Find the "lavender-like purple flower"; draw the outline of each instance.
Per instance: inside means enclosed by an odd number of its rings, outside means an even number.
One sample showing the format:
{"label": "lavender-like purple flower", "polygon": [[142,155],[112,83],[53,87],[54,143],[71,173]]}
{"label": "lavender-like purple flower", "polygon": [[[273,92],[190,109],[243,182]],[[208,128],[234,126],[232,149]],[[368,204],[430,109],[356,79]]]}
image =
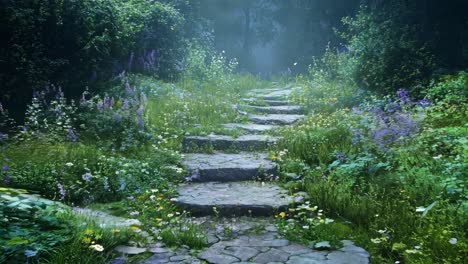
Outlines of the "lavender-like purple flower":
{"label": "lavender-like purple flower", "polygon": [[7,165],[3,165],[2,167],[2,171],[6,172],[7,170],[8,172],[9,167]]}
{"label": "lavender-like purple flower", "polygon": [[90,180],[93,176],[92,174],[88,172],[89,173],[86,173],[82,175],[82,179],[86,182],[89,182]]}
{"label": "lavender-like purple flower", "polygon": [[136,112],[138,121],[138,125],[141,131],[144,128],[143,113],[144,110],[143,105],[140,105]]}
{"label": "lavender-like purple flower", "polygon": [[128,110],[129,108],[129,101],[126,99],[124,99],[122,103],[121,109],[124,110]]}
{"label": "lavender-like purple flower", "polygon": [[411,101],[411,97],[410,99],[409,94],[407,90],[403,89],[399,89],[397,92],[397,97],[400,102],[407,103]]}
{"label": "lavender-like purple flower", "polygon": [[66,132],[67,132],[66,137],[67,140],[71,142],[77,142],[77,141],[79,137],[78,131],[77,133],[74,129],[67,129]]}
{"label": "lavender-like purple flower", "polygon": [[57,185],[59,192],[60,196],[60,200],[64,200],[66,193],[66,192],[63,185],[60,183],[57,184]]}
{"label": "lavender-like purple flower", "polygon": [[4,179],[4,181],[7,185],[8,184],[11,182],[11,176],[7,175],[6,175]]}
{"label": "lavender-like purple flower", "polygon": [[130,96],[132,96],[134,92],[133,91],[131,88],[130,83],[129,85],[128,79],[125,83],[125,93]]}

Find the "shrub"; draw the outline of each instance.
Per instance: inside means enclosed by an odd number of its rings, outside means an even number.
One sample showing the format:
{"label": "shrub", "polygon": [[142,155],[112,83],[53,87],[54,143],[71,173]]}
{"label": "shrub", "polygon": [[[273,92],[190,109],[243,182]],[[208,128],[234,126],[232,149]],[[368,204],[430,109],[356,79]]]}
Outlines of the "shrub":
{"label": "shrub", "polygon": [[433,69],[433,57],[423,43],[418,42],[414,37],[419,29],[415,26],[409,26],[405,19],[410,16],[409,11],[405,9],[403,4],[394,2],[387,7],[380,10],[373,9],[363,6],[354,18],[347,18],[343,20],[349,31],[344,36],[349,42],[347,47],[353,59],[358,66],[354,68],[354,78],[361,87],[384,94],[392,93],[401,88],[412,88],[416,93],[420,92],[420,84],[425,84]]}
{"label": "shrub", "polygon": [[461,126],[466,125],[468,118],[468,105],[467,100],[468,94],[468,73],[461,72],[453,76],[446,76],[434,84],[425,91],[426,97],[429,101],[433,102],[433,106],[429,108],[427,112],[428,118],[426,122],[427,125],[433,127],[456,126]]}

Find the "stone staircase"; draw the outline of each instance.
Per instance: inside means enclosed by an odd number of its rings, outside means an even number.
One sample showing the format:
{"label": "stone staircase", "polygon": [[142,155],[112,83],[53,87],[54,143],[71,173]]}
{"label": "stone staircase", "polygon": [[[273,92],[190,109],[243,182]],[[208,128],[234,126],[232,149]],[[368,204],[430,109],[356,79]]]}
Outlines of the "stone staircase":
{"label": "stone staircase", "polygon": [[[290,106],[286,98],[291,91],[287,89],[267,89],[263,90],[254,90],[249,97],[243,100],[247,105],[243,107],[251,113],[246,115],[251,123],[247,124],[224,124],[225,129],[243,129],[246,134],[236,138],[224,135],[196,136],[187,136],[183,141],[183,148],[186,154],[183,162],[191,175],[187,178],[187,182],[177,187],[178,194],[177,201],[178,206],[191,212],[194,217],[190,220],[205,230],[209,247],[200,252],[181,247],[175,250],[160,245],[147,251],[154,254],[140,264],[168,263],[191,264],[214,263],[214,264],[247,263],[272,264],[276,263],[297,264],[369,264],[369,254],[363,249],[356,246],[350,241],[343,241],[343,247],[337,250],[322,249],[312,246],[306,246],[291,242],[283,238],[275,227],[273,215],[286,210],[291,203],[298,202],[301,196],[293,197],[279,186],[269,181],[261,182],[277,176],[279,172],[275,163],[267,159],[266,150],[282,138],[270,136],[264,133],[282,126],[293,124],[304,117],[300,108],[296,106]],[[114,262],[111,264],[122,264],[126,262]],[[205,154],[208,149],[211,154]]]}
{"label": "stone staircase", "polygon": [[[182,142],[183,148],[187,153],[183,162],[192,175],[187,179],[192,182],[178,187],[178,205],[196,215],[209,215],[215,213],[219,215],[239,215],[262,216],[271,215],[287,208],[295,199],[283,189],[273,183],[263,183],[255,180],[276,178],[279,173],[275,164],[267,159],[267,153],[262,153],[282,138],[267,135],[263,133],[284,125],[291,125],[303,118],[301,107],[289,105],[286,99],[291,90],[266,89],[264,90],[255,90],[251,93],[253,97],[244,99],[246,109],[250,112],[247,116],[251,124],[226,124],[225,127],[229,129],[242,129],[248,134],[235,138],[223,135],[197,136],[187,136]],[[207,150],[219,151],[211,154],[193,153],[199,150]],[[261,102],[264,106],[252,105],[256,101]]]}

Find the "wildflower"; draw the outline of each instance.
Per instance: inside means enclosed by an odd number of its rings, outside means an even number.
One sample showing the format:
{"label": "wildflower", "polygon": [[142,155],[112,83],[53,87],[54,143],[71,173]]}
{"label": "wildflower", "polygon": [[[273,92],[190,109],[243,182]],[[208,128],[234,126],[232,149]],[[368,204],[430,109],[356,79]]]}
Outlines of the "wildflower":
{"label": "wildflower", "polygon": [[87,182],[89,182],[91,178],[93,175],[90,173],[86,173],[82,175],[82,179]]}
{"label": "wildflower", "polygon": [[136,226],[132,226],[129,228],[133,231],[137,231],[141,229],[140,228]]}
{"label": "wildflower", "polygon": [[85,239],[84,237],[82,241],[87,244],[91,243],[91,238],[87,237],[85,237]]}
{"label": "wildflower", "polygon": [[88,228],[88,229],[85,230],[85,234],[87,235],[91,235],[95,232],[93,230]]}
{"label": "wildflower", "polygon": [[118,233],[122,231],[119,229],[112,229],[111,232],[114,233]]}
{"label": "wildflower", "polygon": [[90,248],[96,250],[94,251],[102,252],[104,249],[104,247],[98,244],[94,244],[96,245],[91,245]]}
{"label": "wildflower", "polygon": [[7,185],[8,184],[11,182],[11,176],[7,175],[6,175],[4,179],[4,181]]}
{"label": "wildflower", "polygon": [[66,194],[65,190],[62,184],[60,183],[58,183],[57,186],[59,190],[60,198],[62,201],[65,197],[65,193]]}
{"label": "wildflower", "polygon": [[65,165],[69,167],[73,167],[71,166],[75,165],[71,162],[67,162]]}
{"label": "wildflower", "polygon": [[457,238],[451,238],[449,241],[449,243],[453,245],[457,244],[458,240]]}
{"label": "wildflower", "polygon": [[304,226],[301,228],[306,229],[307,229],[308,231],[309,227],[310,226]]}
{"label": "wildflower", "polygon": [[67,129],[66,139],[71,142],[76,142],[78,140],[79,136],[79,134],[73,129]]}
{"label": "wildflower", "polygon": [[175,215],[173,214],[168,214],[167,217],[169,218],[171,218]]}
{"label": "wildflower", "polygon": [[283,218],[286,216],[286,213],[284,212],[280,212],[279,215],[282,219]]}
{"label": "wildflower", "polygon": [[3,165],[2,167],[2,171],[6,171],[10,168],[6,165]]}

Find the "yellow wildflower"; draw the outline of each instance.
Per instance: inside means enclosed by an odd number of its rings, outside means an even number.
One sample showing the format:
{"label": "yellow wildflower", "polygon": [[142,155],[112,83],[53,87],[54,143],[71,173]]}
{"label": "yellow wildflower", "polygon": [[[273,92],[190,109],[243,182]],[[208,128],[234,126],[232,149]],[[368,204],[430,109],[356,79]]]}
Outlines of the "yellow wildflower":
{"label": "yellow wildflower", "polygon": [[86,229],[85,232],[86,235],[92,235],[93,234],[93,230],[91,229]]}
{"label": "yellow wildflower", "polygon": [[85,237],[84,239],[83,237],[83,242],[87,244],[91,242],[91,239],[89,237]]}
{"label": "yellow wildflower", "polygon": [[284,212],[280,212],[279,215],[280,217],[284,218],[286,215],[286,213]]}
{"label": "yellow wildflower", "polygon": [[118,233],[122,230],[119,229],[112,229],[112,233]]}

